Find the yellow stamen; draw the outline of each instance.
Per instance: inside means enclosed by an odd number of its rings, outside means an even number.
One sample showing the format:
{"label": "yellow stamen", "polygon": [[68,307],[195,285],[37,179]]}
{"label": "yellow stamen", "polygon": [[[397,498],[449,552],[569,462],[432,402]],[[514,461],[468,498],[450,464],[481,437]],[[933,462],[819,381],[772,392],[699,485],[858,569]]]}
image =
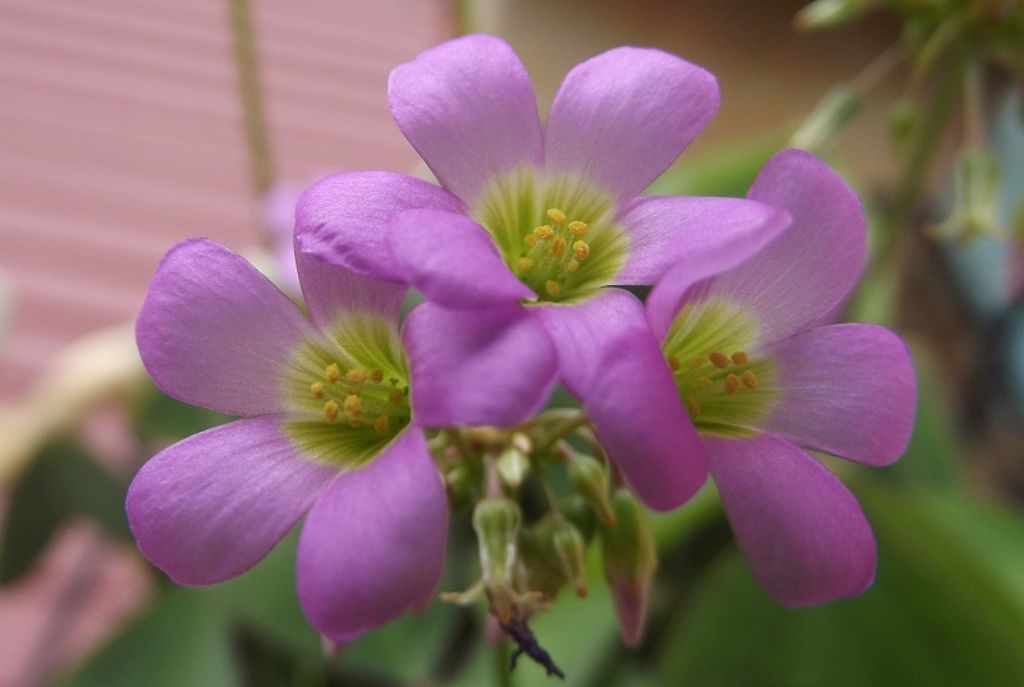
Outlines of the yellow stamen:
{"label": "yellow stamen", "polygon": [[574,236],[581,237],[586,235],[588,231],[588,225],[584,222],[577,220],[569,223],[568,227],[570,231]]}
{"label": "yellow stamen", "polygon": [[318,399],[322,399],[325,393],[323,384],[320,382],[313,382],[310,386],[310,390],[313,396]]}
{"label": "yellow stamen", "polygon": [[554,229],[549,225],[541,225],[534,228],[533,235],[537,239],[544,240],[552,238],[554,235]]}
{"label": "yellow stamen", "polygon": [[560,286],[556,281],[550,280],[545,281],[545,289],[548,294],[553,297],[557,296],[560,291]]}
{"label": "yellow stamen", "polygon": [[380,383],[384,380],[384,372],[379,369],[375,369],[370,373],[370,377],[373,382]]}
{"label": "yellow stamen", "polygon": [[399,389],[394,389],[389,392],[388,399],[392,404],[396,405],[400,405],[404,400],[404,393]]}
{"label": "yellow stamen", "polygon": [[747,388],[752,390],[757,388],[758,384],[757,378],[755,374],[752,370],[747,370],[742,373],[742,379],[743,383]]}
{"label": "yellow stamen", "polygon": [[560,257],[564,254],[566,247],[567,243],[565,238],[561,236],[557,236],[554,240],[551,247],[552,253],[555,257]]}
{"label": "yellow stamen", "polygon": [[535,263],[534,259],[529,257],[522,257],[518,259],[517,265],[520,272],[526,272],[530,270]]}
{"label": "yellow stamen", "polygon": [[567,272],[575,272],[579,270],[580,265],[579,261],[574,258],[567,263],[566,268]]}
{"label": "yellow stamen", "polygon": [[528,249],[532,249],[538,242],[538,238],[532,233],[529,233],[524,239],[524,243]]}
{"label": "yellow stamen", "polygon": [[697,380],[697,386],[700,391],[705,391],[711,388],[713,384],[710,378],[706,377],[702,377]]}
{"label": "yellow stamen", "polygon": [[749,361],[749,357],[747,353],[743,351],[737,351],[732,354],[731,358],[732,362],[736,365],[746,365]]}
{"label": "yellow stamen", "polygon": [[726,394],[734,394],[738,390],[740,383],[739,378],[734,374],[729,374],[724,381],[724,389]]}
{"label": "yellow stamen", "polygon": [[373,425],[375,430],[380,433],[384,433],[388,430],[390,426],[390,422],[388,417],[384,416],[379,416],[374,420]]}
{"label": "yellow stamen", "polygon": [[362,384],[370,376],[366,369],[358,368],[354,368],[347,373],[347,379],[354,384]]}
{"label": "yellow stamen", "polygon": [[705,359],[703,356],[696,356],[691,359],[689,363],[690,367],[695,369],[699,368],[704,365]]}
{"label": "yellow stamen", "polygon": [[713,351],[708,354],[708,359],[712,364],[721,369],[724,369],[729,363],[729,359],[723,354],[717,351]]}
{"label": "yellow stamen", "polygon": [[700,415],[701,411],[701,406],[698,400],[692,397],[685,398],[685,404],[689,413],[691,417],[695,417]]}
{"label": "yellow stamen", "polygon": [[337,382],[341,376],[341,371],[339,365],[336,363],[330,363],[325,369],[325,378],[330,382]]}
{"label": "yellow stamen", "polygon": [[353,428],[358,428],[362,427],[364,423],[362,419],[357,417],[349,417],[349,426]]}
{"label": "yellow stamen", "polygon": [[681,366],[681,362],[678,356],[670,355],[667,359],[669,365],[672,370],[678,370]]}
{"label": "yellow stamen", "polygon": [[573,251],[576,258],[582,261],[587,259],[590,254],[590,246],[586,241],[578,240],[573,243]]}
{"label": "yellow stamen", "polygon": [[347,416],[357,416],[361,414],[362,410],[362,399],[358,396],[354,394],[349,394],[344,401],[344,410]]}
{"label": "yellow stamen", "polygon": [[556,223],[560,224],[566,221],[567,217],[564,212],[557,208],[549,208],[546,213],[549,218]]}
{"label": "yellow stamen", "polygon": [[323,408],[323,414],[324,418],[327,423],[333,423],[337,420],[340,410],[340,405],[333,399],[326,402]]}

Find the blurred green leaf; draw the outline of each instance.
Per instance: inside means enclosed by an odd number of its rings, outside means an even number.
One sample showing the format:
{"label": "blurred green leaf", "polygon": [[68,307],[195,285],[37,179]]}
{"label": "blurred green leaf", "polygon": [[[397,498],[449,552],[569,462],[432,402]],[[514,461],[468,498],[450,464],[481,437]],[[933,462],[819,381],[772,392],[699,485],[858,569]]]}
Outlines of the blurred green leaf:
{"label": "blurred green leaf", "polygon": [[166,595],[91,659],[66,683],[66,687],[227,687],[241,684],[240,672],[220,607],[204,591],[176,589]]}
{"label": "blurred green leaf", "polygon": [[57,528],[73,516],[87,515],[98,521],[107,531],[126,538],[130,536],[124,512],[125,486],[93,461],[85,449],[70,440],[53,441],[44,448],[12,488],[0,550],[0,583],[8,583],[26,572],[44,549]]}
{"label": "blurred green leaf", "polygon": [[154,386],[150,387],[137,402],[135,427],[139,437],[144,442],[162,444],[170,443],[232,420],[231,416],[184,403],[169,397]]}
{"label": "blurred green leaf", "polygon": [[787,610],[769,599],[760,589],[737,552],[727,553],[696,595],[691,611],[668,633],[662,645],[661,685],[727,685],[731,687],[758,685],[901,686],[911,684],[938,686],[1024,684],[1024,604],[1019,573],[1024,554],[1024,533],[1019,522],[977,506],[966,507],[960,501],[875,487],[861,490],[860,497],[874,525],[879,543],[879,573],[875,587],[859,598],[814,608]]}
{"label": "blurred green leaf", "polygon": [[744,197],[750,185],[765,162],[784,145],[784,139],[765,141],[761,139],[732,147],[728,151],[716,150],[714,154],[693,159],[688,157],[665,172],[645,193],[653,195],[676,194]]}

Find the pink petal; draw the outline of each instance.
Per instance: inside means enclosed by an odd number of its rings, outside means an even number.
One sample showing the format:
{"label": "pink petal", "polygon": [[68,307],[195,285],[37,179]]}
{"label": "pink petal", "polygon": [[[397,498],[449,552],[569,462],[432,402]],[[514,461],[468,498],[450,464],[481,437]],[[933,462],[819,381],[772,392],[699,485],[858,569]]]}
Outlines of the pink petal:
{"label": "pink petal", "polygon": [[777,236],[788,226],[790,219],[786,213],[758,202],[744,199],[671,196],[667,197],[640,197],[630,204],[621,220],[631,236],[628,262],[616,279],[620,284],[652,284],[669,269],[684,260],[705,263],[709,261],[717,264],[739,251],[745,253],[763,246]]}
{"label": "pink petal", "polygon": [[535,294],[509,271],[489,234],[465,215],[433,210],[410,210],[399,214],[392,222],[388,237],[389,246],[396,263],[407,276],[408,283],[422,292],[431,300],[441,305],[454,308],[477,308],[499,303],[513,303],[524,298],[535,298]]}
{"label": "pink petal", "polygon": [[704,449],[681,403],[669,368],[645,319],[642,304],[628,292],[611,288],[599,297],[575,306],[551,306],[537,309],[558,349],[561,379],[581,401],[604,447],[619,467],[633,491],[651,508],[668,511],[687,501],[707,479],[707,460]]}
{"label": "pink petal", "polygon": [[765,424],[766,429],[807,447],[876,466],[886,465],[896,460],[907,447],[913,425],[916,401],[916,387],[913,367],[906,346],[899,337],[882,327],[863,324],[843,324],[812,329],[776,343],[767,353],[778,360],[779,404]]}
{"label": "pink petal", "polygon": [[545,165],[548,170],[575,172],[595,181],[609,191],[628,197],[638,195],[673,162],[714,116],[719,104],[719,92],[715,78],[703,69],[667,53],[652,49],[624,47],[611,50],[578,65],[567,75],[556,96],[548,118],[545,139]]}
{"label": "pink petal", "polygon": [[421,430],[413,428],[400,435],[377,459],[361,469],[341,476],[311,509],[302,531],[298,549],[297,580],[300,603],[310,623],[334,643],[346,644],[370,629],[401,616],[408,608],[427,604],[440,581],[445,558],[448,517],[447,502],[441,479],[429,454]]}
{"label": "pink petal", "polygon": [[331,264],[347,268],[359,274],[378,279],[402,283],[404,275],[394,265],[386,243],[387,228],[392,218],[404,209],[425,208],[461,212],[462,206],[458,199],[446,191],[432,184],[409,176],[387,172],[350,172],[327,177],[315,183],[300,197],[296,210],[296,250],[311,253]]}
{"label": "pink petal", "polygon": [[822,465],[789,441],[773,435],[764,434],[753,438],[735,439],[705,439],[710,457],[711,473],[717,486],[738,543],[760,583],[771,596],[787,606],[818,604],[861,593],[873,583],[876,565],[876,547],[871,529],[854,497],[838,479]]}
{"label": "pink petal", "polygon": [[194,435],[162,451],[143,466],[129,488],[126,506],[129,523],[140,548],[151,561],[179,584],[196,585],[212,584],[239,575],[261,560],[298,520],[337,474],[336,470],[299,457],[290,442],[282,435],[277,417],[261,417],[237,421]]}
{"label": "pink petal", "polygon": [[297,343],[315,334],[314,329],[286,296],[244,259],[214,241],[197,239],[181,242],[169,251],[156,272],[136,324],[136,337],[144,365],[156,384],[166,393],[185,402],[228,413],[247,416],[278,412],[282,407],[279,375]]}
{"label": "pink petal", "polygon": [[760,315],[762,340],[767,342],[784,337],[805,327],[824,315],[851,290],[859,275],[865,259],[866,225],[861,205],[856,195],[839,176],[811,154],[791,149],[778,154],[768,162],[750,189],[748,197],[789,212],[793,220],[791,226],[755,257],[734,270],[715,279],[707,295],[722,295],[748,304]]}
{"label": "pink petal", "polygon": [[407,285],[377,280],[359,275],[346,268],[330,264],[311,254],[296,249],[295,255],[303,296],[313,321],[321,331],[329,332],[346,313],[356,312],[382,316],[394,322],[397,328],[401,306],[408,289]]}
{"label": "pink petal", "polygon": [[542,154],[542,136],[535,98],[526,70],[512,49],[498,37],[471,35],[446,42],[419,55],[416,59],[393,70],[390,76],[388,90],[391,112],[400,129],[445,186],[469,205],[473,204],[485,184],[497,175],[527,164],[538,165]]}
{"label": "pink petal", "polygon": [[411,390],[414,421],[423,426],[443,426],[456,423],[507,426],[518,424],[539,411],[546,402],[557,373],[556,352],[543,327],[520,306],[508,305],[476,310],[450,310],[429,302],[417,306],[405,320],[402,336],[411,363]]}

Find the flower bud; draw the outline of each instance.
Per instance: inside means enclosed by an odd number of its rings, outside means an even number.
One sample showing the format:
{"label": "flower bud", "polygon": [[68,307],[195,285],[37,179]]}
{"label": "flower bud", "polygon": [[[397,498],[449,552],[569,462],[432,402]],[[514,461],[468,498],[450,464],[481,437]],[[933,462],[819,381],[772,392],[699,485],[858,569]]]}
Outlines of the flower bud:
{"label": "flower bud", "polygon": [[587,596],[588,592],[585,580],[585,572],[586,544],[580,531],[571,523],[563,520],[556,525],[552,533],[552,545],[558,559],[560,567],[566,579],[573,587],[577,595],[582,598]]}
{"label": "flower bud", "polygon": [[991,151],[984,148],[972,148],[961,151],[955,181],[955,204],[952,213],[948,219],[935,229],[939,237],[969,240],[980,235],[995,235],[1001,232],[998,216],[999,165]]}
{"label": "flower bud", "polygon": [[447,468],[444,472],[444,480],[452,507],[457,508],[465,506],[472,502],[476,494],[477,480],[472,471],[466,464],[457,463]]}
{"label": "flower bud", "polygon": [[818,151],[831,140],[850,122],[861,108],[861,98],[852,88],[845,86],[838,86],[826,93],[803,123],[790,139],[791,146],[811,151]]}
{"label": "flower bud", "polygon": [[875,5],[879,4],[877,0],[817,0],[804,7],[796,16],[796,23],[799,28],[805,30],[811,30],[833,28],[847,24],[859,18]]}
{"label": "flower bud", "polygon": [[596,531],[597,521],[593,512],[589,507],[583,497],[577,494],[573,494],[562,499],[560,503],[560,507],[565,518],[575,526],[583,536],[585,542],[589,542],[593,537]]}
{"label": "flower bud", "polygon": [[518,489],[529,472],[530,464],[528,456],[521,450],[513,445],[503,450],[496,463],[497,471],[503,483],[511,489]]}
{"label": "flower bud", "polygon": [[473,514],[473,526],[478,538],[480,561],[484,584],[491,602],[492,612],[503,622],[508,622],[512,616],[515,608],[515,593],[513,589],[513,578],[517,557],[517,538],[521,521],[521,513],[517,504],[510,499],[499,497],[484,499],[477,504]]}
{"label": "flower bud", "polygon": [[619,488],[612,496],[611,502],[616,518],[616,525],[602,528],[604,566],[606,578],[611,589],[622,638],[627,647],[636,647],[642,639],[646,621],[649,591],[657,565],[657,557],[654,539],[643,508],[630,492]]}
{"label": "flower bud", "polygon": [[571,486],[576,492],[580,494],[603,524],[609,525],[615,522],[615,516],[608,498],[609,488],[607,472],[602,464],[593,457],[581,455],[575,457],[569,466],[568,473]]}

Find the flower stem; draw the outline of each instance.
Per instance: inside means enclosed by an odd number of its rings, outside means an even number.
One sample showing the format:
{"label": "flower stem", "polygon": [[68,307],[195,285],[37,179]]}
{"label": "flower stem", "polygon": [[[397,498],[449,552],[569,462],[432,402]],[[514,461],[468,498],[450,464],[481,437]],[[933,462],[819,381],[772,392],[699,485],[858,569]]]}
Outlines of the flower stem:
{"label": "flower stem", "polygon": [[256,197],[262,197],[274,182],[274,167],[265,116],[263,97],[253,27],[250,0],[229,0],[230,19],[233,44],[247,145],[249,153],[251,180]]}

